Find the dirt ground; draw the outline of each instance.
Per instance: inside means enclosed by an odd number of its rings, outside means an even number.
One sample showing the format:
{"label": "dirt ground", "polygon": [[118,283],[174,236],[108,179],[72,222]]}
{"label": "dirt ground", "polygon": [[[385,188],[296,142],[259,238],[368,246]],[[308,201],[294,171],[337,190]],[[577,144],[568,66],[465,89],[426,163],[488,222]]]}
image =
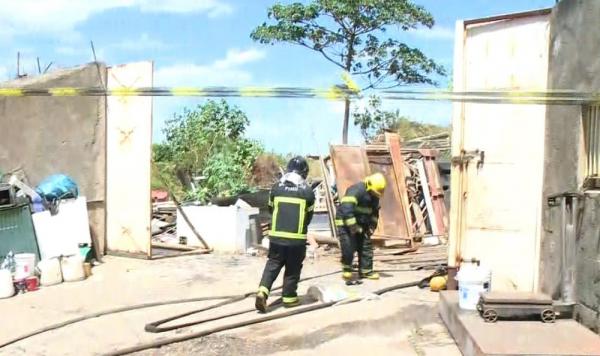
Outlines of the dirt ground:
{"label": "dirt ground", "polygon": [[[327,355],[340,353],[345,356],[358,355],[461,355],[437,314],[437,294],[413,287],[384,294],[379,299],[338,306],[215,334],[209,336],[138,353],[144,355]],[[0,314],[3,322],[0,344],[36,329],[98,311],[143,303],[204,296],[241,294],[255,290],[265,261],[265,257],[212,255],[198,255],[150,261],[112,257],[105,258],[105,263],[95,268],[93,276],[84,281],[61,284],[0,301]],[[148,333],[143,330],[146,323],[216,303],[212,301],[160,306],[94,318],[29,338],[0,349],[0,355],[96,355],[152,341],[196,332],[237,321],[252,319],[261,316],[254,311],[231,318],[159,334]],[[387,272],[380,281],[367,281],[359,286],[345,287],[338,274],[301,283],[299,291],[303,295],[309,286],[315,284],[342,289],[354,295],[361,294],[388,286],[424,278],[429,272]],[[335,256],[324,256],[315,261],[306,261],[302,277],[337,271],[339,266]],[[199,315],[190,316],[180,321],[191,321],[253,307],[253,299],[249,299]],[[269,313],[281,313],[282,309],[278,308]]]}

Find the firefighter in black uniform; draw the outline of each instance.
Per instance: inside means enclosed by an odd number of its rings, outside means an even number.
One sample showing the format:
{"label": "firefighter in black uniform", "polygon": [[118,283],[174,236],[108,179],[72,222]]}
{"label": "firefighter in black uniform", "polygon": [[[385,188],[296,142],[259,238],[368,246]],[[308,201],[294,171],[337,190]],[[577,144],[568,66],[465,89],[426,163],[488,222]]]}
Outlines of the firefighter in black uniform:
{"label": "firefighter in black uniform", "polygon": [[269,207],[272,214],[271,229],[269,233],[269,245],[268,260],[266,264],[256,297],[255,308],[261,312],[266,312],[267,300],[273,283],[281,270],[285,266],[282,296],[284,306],[291,307],[299,304],[299,299],[297,295],[297,287],[300,277],[303,261],[306,255],[307,229],[313,215],[315,196],[310,186],[305,181],[309,170],[307,161],[302,157],[291,158],[287,166],[287,173],[272,187],[269,202]]}
{"label": "firefighter in black uniform", "polygon": [[373,272],[373,248],[370,238],[377,226],[379,215],[379,201],[384,191],[386,184],[385,178],[380,172],[369,176],[365,180],[355,184],[348,188],[338,207],[335,220],[342,249],[342,258],[343,278],[348,281],[352,279],[352,262],[356,251],[358,255],[359,267],[359,274],[360,278],[378,279],[380,274]]}

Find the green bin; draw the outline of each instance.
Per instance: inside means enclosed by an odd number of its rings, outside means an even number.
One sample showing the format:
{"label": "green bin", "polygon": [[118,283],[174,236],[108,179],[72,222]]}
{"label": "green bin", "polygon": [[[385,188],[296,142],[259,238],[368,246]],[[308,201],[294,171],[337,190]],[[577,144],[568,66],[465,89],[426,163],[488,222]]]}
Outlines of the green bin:
{"label": "green bin", "polygon": [[40,259],[40,254],[34,228],[30,209],[28,204],[13,207],[0,209],[0,259],[3,259],[11,250],[15,253],[35,253],[38,262]]}

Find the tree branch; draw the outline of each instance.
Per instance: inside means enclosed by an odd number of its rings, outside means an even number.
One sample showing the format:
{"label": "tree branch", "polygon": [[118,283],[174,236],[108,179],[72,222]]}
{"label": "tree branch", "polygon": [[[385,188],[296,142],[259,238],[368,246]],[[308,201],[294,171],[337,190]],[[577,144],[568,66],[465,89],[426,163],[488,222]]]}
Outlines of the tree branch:
{"label": "tree branch", "polygon": [[380,62],[379,65],[376,66],[364,71],[359,72],[355,72],[352,74],[357,75],[363,75],[367,74],[376,70],[379,70],[389,66],[391,62],[395,60],[401,56],[401,52],[399,52],[394,56],[385,61]]}
{"label": "tree branch", "polygon": [[347,33],[349,33],[350,32],[348,27],[344,21],[340,18],[336,16],[335,17],[332,13],[326,12],[322,13],[326,16],[330,17]]}
{"label": "tree branch", "polygon": [[331,30],[328,29],[323,26],[320,25],[313,21],[309,21],[309,22],[303,20],[299,23],[309,26],[312,26],[324,32],[334,36],[339,40],[343,40],[345,39],[343,35],[341,35],[335,31]]}
{"label": "tree branch", "polygon": [[345,67],[340,63],[331,58],[330,56],[325,53],[323,49],[317,49],[303,42],[299,41],[300,42],[292,42],[299,45],[317,52],[321,53],[323,56],[325,58],[332,63],[339,67],[343,69],[345,69]]}

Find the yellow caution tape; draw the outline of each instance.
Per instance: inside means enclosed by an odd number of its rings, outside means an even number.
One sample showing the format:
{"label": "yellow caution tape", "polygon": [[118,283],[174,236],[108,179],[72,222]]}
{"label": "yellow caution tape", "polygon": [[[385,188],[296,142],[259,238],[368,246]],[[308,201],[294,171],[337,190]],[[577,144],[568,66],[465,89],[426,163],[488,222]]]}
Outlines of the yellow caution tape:
{"label": "yellow caution tape", "polygon": [[[189,97],[261,97],[284,98],[318,98],[330,100],[351,100],[359,98],[360,89],[347,72],[341,75],[345,84],[333,86],[329,88],[312,88],[290,87],[285,88],[271,87],[142,87],[121,87],[110,89],[95,87],[80,88],[76,87],[39,88],[0,88],[0,97],[48,96],[57,97],[90,96],[166,96]],[[400,90],[388,90],[377,93],[382,99],[389,100],[420,101],[440,101],[486,103],[531,104],[566,105],[600,104],[600,93],[594,92],[578,92],[571,90],[541,90],[537,91],[493,90],[466,91],[462,92],[450,91],[422,91]]]}
{"label": "yellow caution tape", "polygon": [[49,94],[53,96],[76,96],[80,93],[79,92],[76,88],[70,88],[64,87],[66,88],[54,88],[48,89]]}
{"label": "yellow caution tape", "polygon": [[277,91],[273,89],[269,88],[259,87],[244,87],[239,89],[239,96],[244,97],[272,97],[277,95]]}
{"label": "yellow caution tape", "polygon": [[128,87],[118,87],[120,88],[115,88],[110,90],[111,95],[116,96],[137,96],[141,94],[142,93],[138,88]]}
{"label": "yellow caution tape", "polygon": [[329,90],[325,91],[315,91],[316,95],[322,98],[324,98],[328,100],[339,100],[346,97],[345,93],[340,88],[336,86],[332,86]]}
{"label": "yellow caution tape", "polygon": [[174,96],[204,96],[207,94],[203,90],[199,88],[187,87],[181,87],[177,88],[174,88],[170,90],[171,95]]}
{"label": "yellow caution tape", "polygon": [[23,96],[24,94],[22,89],[12,88],[0,88],[0,96],[12,96],[10,97],[19,96]]}

